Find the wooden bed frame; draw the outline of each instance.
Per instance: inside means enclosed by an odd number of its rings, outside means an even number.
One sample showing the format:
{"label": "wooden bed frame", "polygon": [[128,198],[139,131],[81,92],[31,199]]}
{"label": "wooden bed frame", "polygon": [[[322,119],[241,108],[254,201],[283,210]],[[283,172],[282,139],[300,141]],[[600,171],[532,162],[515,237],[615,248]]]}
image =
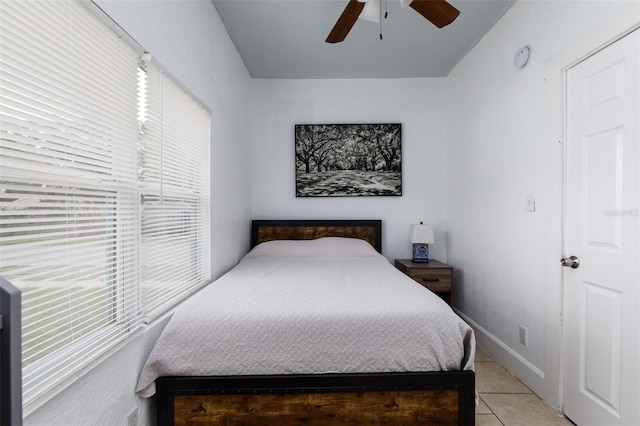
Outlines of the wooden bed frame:
{"label": "wooden bed frame", "polygon": [[[450,371],[446,372],[430,372],[288,375],[180,377],[162,377],[156,380],[157,425],[171,425],[296,425],[300,424],[321,425],[475,425],[475,375],[473,371]],[[252,224],[251,247],[266,241],[281,239],[312,239],[327,236],[338,236],[365,239],[381,253],[381,220],[254,220]]]}

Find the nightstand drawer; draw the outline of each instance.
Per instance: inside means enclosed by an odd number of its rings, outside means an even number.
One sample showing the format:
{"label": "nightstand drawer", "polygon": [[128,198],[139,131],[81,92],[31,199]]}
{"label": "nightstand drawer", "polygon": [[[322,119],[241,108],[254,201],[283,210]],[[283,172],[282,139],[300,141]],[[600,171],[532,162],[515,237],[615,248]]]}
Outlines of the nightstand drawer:
{"label": "nightstand drawer", "polygon": [[410,259],[395,259],[395,266],[402,272],[417,282],[438,295],[446,301],[450,305],[452,305],[453,295],[453,267],[432,258],[429,262],[414,262]]}
{"label": "nightstand drawer", "polygon": [[411,269],[409,276],[417,282],[433,291],[451,291],[452,285],[452,279],[450,271],[444,271],[420,269]]}

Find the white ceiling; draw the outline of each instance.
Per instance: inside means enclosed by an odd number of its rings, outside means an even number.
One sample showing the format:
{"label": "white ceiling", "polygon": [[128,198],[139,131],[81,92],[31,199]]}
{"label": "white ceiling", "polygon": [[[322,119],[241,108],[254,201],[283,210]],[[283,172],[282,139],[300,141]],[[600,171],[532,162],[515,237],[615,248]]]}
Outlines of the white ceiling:
{"label": "white ceiling", "polygon": [[349,0],[212,0],[252,78],[382,78],[445,77],[517,0],[449,0],[461,13],[453,23],[446,27],[439,29],[409,7],[403,8],[398,0],[387,0],[388,18],[382,22],[383,40],[379,36],[381,25],[359,19],[343,43],[328,44],[324,41]]}

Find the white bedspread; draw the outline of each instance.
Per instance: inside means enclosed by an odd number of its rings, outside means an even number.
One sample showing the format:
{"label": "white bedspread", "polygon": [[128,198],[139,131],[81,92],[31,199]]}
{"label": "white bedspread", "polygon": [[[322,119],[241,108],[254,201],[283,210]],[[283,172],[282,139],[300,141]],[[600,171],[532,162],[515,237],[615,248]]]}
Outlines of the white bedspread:
{"label": "white bedspread", "polygon": [[136,391],[137,395],[148,397],[155,393],[154,379],[163,376],[181,376],[378,372],[473,370],[475,341],[472,329],[465,323],[438,297],[394,268],[386,259],[373,250],[358,251],[333,249],[337,240],[323,238],[327,255],[307,255],[295,246],[282,250],[264,250],[259,246],[251,252],[231,271],[192,297],[177,310],[157,342],[142,370]]}

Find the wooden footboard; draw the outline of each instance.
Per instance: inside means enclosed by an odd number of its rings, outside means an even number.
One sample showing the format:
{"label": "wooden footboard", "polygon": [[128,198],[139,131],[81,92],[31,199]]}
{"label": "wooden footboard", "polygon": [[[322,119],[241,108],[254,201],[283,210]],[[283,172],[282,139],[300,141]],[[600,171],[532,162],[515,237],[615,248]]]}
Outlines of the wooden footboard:
{"label": "wooden footboard", "polygon": [[156,397],[158,425],[295,425],[299,424],[322,425],[368,425],[373,424],[396,425],[473,425],[475,420],[475,377],[473,371],[459,372],[296,375],[272,376],[187,377],[164,377],[156,381],[157,393]]}

